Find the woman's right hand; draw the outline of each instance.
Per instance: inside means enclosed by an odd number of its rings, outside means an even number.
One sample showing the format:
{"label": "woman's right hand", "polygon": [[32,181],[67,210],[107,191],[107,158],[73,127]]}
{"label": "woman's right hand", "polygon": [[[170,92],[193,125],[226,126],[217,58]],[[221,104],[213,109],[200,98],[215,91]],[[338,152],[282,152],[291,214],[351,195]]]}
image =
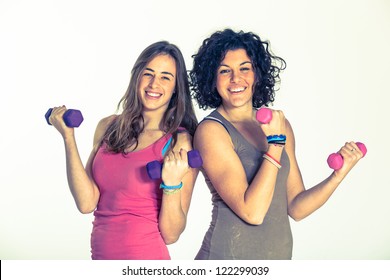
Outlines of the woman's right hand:
{"label": "woman's right hand", "polygon": [[286,122],[285,117],[283,111],[279,110],[272,110],[272,118],[270,122],[266,124],[260,124],[261,128],[266,136],[274,135],[278,135],[283,134],[281,135],[286,135]]}
{"label": "woman's right hand", "polygon": [[75,135],[74,134],[74,128],[73,128],[66,126],[65,121],[64,123],[63,116],[67,109],[65,105],[58,107],[53,107],[51,114],[49,118],[49,122],[58,130],[64,139],[67,137]]}

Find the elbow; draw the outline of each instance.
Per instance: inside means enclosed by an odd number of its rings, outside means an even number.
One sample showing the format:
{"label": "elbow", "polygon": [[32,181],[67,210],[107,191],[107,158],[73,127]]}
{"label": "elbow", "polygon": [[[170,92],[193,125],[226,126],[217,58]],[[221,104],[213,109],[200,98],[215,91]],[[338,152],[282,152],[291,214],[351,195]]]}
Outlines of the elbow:
{"label": "elbow", "polygon": [[304,217],[293,216],[295,215],[290,215],[291,218],[296,222],[298,222],[302,220],[303,218]]}
{"label": "elbow", "polygon": [[165,237],[163,236],[164,243],[167,245],[170,245],[178,241],[179,237],[180,236],[169,236]]}
{"label": "elbow", "polygon": [[161,235],[163,240],[166,245],[169,245],[174,243],[177,242],[180,236],[180,234],[176,234],[172,233],[169,234],[165,233],[165,234],[161,232]]}
{"label": "elbow", "polygon": [[96,206],[88,205],[77,205],[77,207],[80,213],[85,214],[89,214],[93,212],[96,208]]}
{"label": "elbow", "polygon": [[295,211],[290,211],[292,210],[288,211],[288,214],[290,217],[291,218],[296,222],[298,222],[304,219],[306,216],[300,214]]}
{"label": "elbow", "polygon": [[160,233],[163,240],[166,245],[169,245],[174,243],[178,241],[181,234],[184,230],[184,227],[180,228],[173,229],[170,227],[165,229],[160,226]]}
{"label": "elbow", "polygon": [[262,224],[264,220],[264,216],[260,215],[246,215],[243,219],[245,222],[251,225],[257,226]]}

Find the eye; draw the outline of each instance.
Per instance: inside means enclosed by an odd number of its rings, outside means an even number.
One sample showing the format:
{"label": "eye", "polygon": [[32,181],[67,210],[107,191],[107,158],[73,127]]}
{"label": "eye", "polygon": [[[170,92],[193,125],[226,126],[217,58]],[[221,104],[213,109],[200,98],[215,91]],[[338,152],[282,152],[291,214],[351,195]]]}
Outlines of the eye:
{"label": "eye", "polygon": [[223,74],[221,75],[225,74],[230,73],[230,70],[228,69],[221,69],[219,72],[219,74]]}
{"label": "eye", "polygon": [[243,67],[239,69],[243,72],[247,72],[251,70],[251,68],[249,67]]}
{"label": "eye", "polygon": [[162,76],[161,79],[169,81],[171,80],[170,77],[166,76]]}
{"label": "eye", "polygon": [[143,76],[152,77],[153,75],[149,72],[145,72],[143,75]]}

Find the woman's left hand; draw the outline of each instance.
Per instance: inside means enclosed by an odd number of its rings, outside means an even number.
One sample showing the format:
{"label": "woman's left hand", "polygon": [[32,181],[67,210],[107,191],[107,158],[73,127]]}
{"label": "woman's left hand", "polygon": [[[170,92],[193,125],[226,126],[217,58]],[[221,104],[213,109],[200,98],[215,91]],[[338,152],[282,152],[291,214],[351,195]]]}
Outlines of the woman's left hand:
{"label": "woman's left hand", "polygon": [[360,150],[356,143],[351,141],[352,142],[346,142],[345,144],[338,152],[343,158],[343,165],[340,169],[335,171],[335,175],[340,179],[342,180],[356,164],[363,156],[363,154]]}
{"label": "woman's left hand", "polygon": [[166,186],[176,186],[180,184],[184,175],[188,172],[189,168],[188,161],[187,151],[181,148],[180,151],[171,151],[165,156],[162,171],[162,180]]}

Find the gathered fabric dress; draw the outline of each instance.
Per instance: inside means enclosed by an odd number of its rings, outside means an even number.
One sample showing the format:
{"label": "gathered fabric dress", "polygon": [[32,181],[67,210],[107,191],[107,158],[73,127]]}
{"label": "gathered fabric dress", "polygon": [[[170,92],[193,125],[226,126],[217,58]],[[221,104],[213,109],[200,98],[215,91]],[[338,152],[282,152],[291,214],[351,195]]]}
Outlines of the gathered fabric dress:
{"label": "gathered fabric dress", "polygon": [[146,164],[151,161],[158,160],[162,162],[164,151],[168,146],[172,136],[167,134],[151,145],[141,150],[129,153],[125,155],[121,153],[111,153],[106,150],[106,144],[102,145],[95,156],[92,169],[94,178],[100,191],[100,199],[94,214],[93,228],[91,236],[91,247],[92,259],[119,260],[166,260],[171,258],[159,230],[158,223],[159,211],[161,206],[162,192],[159,188],[161,180],[152,180],[147,176]]}
{"label": "gathered fabric dress", "polygon": [[[201,170],[212,195],[212,203],[213,205],[211,222],[200,249],[195,259],[206,260],[216,259],[219,260],[228,259],[232,260],[236,259],[241,260],[292,259],[292,236],[289,219],[287,211],[287,193],[286,184],[289,171],[289,158],[284,150],[281,159],[282,168],[279,170],[272,201],[268,211],[261,225],[252,225],[247,223],[235,214],[221,198],[210,181],[205,170]],[[262,155],[265,153],[260,151],[246,140],[234,126],[222,116],[219,112],[215,110],[206,119],[212,120],[221,123],[228,132],[233,142],[235,151],[239,157],[241,161],[245,171],[248,184],[251,183],[263,161]],[[223,161],[217,164],[224,165]]]}

